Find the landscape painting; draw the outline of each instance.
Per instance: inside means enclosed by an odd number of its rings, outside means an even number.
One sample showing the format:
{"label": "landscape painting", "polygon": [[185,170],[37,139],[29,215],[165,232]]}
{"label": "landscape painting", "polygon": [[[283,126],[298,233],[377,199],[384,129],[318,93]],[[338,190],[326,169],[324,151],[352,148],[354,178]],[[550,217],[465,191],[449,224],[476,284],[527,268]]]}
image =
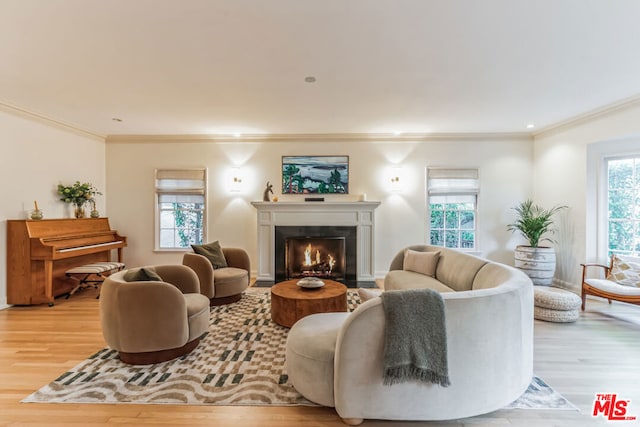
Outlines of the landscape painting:
{"label": "landscape painting", "polygon": [[349,160],[349,156],[282,156],[282,172],[283,194],[348,194]]}

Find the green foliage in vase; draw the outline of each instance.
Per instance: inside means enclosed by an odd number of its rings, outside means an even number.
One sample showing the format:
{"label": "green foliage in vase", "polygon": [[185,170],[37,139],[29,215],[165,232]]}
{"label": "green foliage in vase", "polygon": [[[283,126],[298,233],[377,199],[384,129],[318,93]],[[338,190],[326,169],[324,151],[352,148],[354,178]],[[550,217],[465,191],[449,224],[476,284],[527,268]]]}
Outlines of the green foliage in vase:
{"label": "green foliage in vase", "polygon": [[60,200],[66,203],[72,203],[77,206],[81,207],[88,201],[92,201],[95,195],[99,195],[103,194],[96,189],[91,183],[81,183],[77,181],[72,185],[66,186],[59,184],[57,188],[57,193],[61,196]]}
{"label": "green foliage in vase", "polygon": [[542,236],[547,233],[551,234],[554,232],[553,228],[553,217],[555,213],[567,208],[567,206],[555,206],[548,210],[543,208],[538,205],[534,205],[532,200],[527,200],[512,209],[516,211],[517,217],[515,222],[506,226],[508,230],[514,232],[518,231],[527,239],[530,247],[538,247],[540,242],[547,241],[553,242],[553,240]]}

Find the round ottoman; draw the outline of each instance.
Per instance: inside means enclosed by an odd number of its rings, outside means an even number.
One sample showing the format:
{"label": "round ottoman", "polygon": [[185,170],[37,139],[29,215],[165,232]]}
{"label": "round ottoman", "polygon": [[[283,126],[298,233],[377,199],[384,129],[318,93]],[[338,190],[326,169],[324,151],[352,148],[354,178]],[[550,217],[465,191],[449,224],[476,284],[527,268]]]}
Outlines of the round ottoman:
{"label": "round ottoman", "polygon": [[558,323],[564,323],[575,322],[579,317],[579,309],[581,305],[581,300],[579,296],[569,291],[558,288],[543,286],[534,286],[534,319]]}
{"label": "round ottoman", "polygon": [[288,335],[286,345],[286,369],[289,381],[298,392],[311,401],[325,406],[334,407],[334,359],[335,349],[338,333],[342,325],[350,313],[321,313],[307,316],[297,321],[291,328]]}

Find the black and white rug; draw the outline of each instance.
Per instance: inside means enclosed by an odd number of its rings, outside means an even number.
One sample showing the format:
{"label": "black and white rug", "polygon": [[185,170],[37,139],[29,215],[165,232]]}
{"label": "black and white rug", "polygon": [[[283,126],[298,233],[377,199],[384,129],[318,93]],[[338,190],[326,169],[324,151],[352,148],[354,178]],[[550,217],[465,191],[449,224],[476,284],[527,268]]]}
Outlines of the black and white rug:
{"label": "black and white rug", "polygon": [[[194,351],[178,359],[153,365],[134,366],[121,363],[115,351],[106,347],[26,398],[22,402],[81,403],[185,404],[207,405],[316,405],[304,398],[289,384],[284,365],[287,329],[272,322],[270,316],[270,294],[268,288],[250,288],[238,303],[212,308],[209,332]],[[506,408],[559,409],[577,409],[539,378],[534,377],[530,386],[523,396]],[[349,309],[353,311],[359,302],[357,290],[348,290]]]}

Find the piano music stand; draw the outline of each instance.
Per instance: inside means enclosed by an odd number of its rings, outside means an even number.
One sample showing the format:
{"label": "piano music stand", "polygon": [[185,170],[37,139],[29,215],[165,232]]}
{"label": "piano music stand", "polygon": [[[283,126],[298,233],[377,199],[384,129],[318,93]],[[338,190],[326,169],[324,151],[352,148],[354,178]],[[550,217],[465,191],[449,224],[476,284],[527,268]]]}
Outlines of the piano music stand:
{"label": "piano music stand", "polygon": [[[73,279],[78,280],[78,284],[67,294],[66,298],[68,299],[79,290],[92,286],[97,289],[99,284],[103,282],[105,278],[104,274],[110,275],[115,272],[123,270],[125,268],[125,264],[120,262],[99,262],[95,263],[89,264],[70,269],[65,272],[66,276]],[[98,294],[97,299],[101,296]]]}

